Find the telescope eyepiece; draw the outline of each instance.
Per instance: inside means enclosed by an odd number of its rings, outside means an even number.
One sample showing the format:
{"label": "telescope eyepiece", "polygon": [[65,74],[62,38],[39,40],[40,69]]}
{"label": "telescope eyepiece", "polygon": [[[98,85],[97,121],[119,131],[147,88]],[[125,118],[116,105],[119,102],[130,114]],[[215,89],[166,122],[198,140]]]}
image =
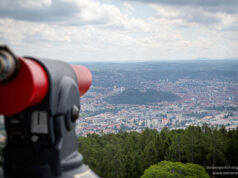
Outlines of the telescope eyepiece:
{"label": "telescope eyepiece", "polygon": [[7,46],[0,46],[0,82],[4,82],[8,80],[13,77],[16,72],[18,68],[18,61],[14,54],[13,54]]}

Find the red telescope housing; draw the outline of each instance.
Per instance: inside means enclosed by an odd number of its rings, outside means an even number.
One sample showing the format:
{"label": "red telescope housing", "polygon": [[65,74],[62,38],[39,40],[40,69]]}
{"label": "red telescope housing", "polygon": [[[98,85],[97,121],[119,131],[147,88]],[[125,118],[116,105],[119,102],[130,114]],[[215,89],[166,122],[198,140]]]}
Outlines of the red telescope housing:
{"label": "red telescope housing", "polygon": [[[33,106],[39,103],[44,99],[47,94],[49,86],[49,79],[47,75],[47,72],[41,64],[34,60],[20,57],[17,58],[19,65],[18,70],[14,77],[6,81],[0,82],[0,113],[6,116],[10,116],[18,113],[29,107]],[[78,82],[78,89],[81,97],[87,92],[90,87],[92,80],[92,75],[90,71],[86,67],[82,66],[72,65],[72,68],[75,72]]]}
{"label": "red telescope housing", "polygon": [[49,84],[46,72],[45,71],[41,65],[36,62],[32,60],[22,58],[18,58],[20,63],[20,67],[18,72],[16,76],[11,80],[8,82],[0,83],[0,113],[4,115],[9,116],[17,113],[25,109],[38,103],[45,97],[48,90]]}

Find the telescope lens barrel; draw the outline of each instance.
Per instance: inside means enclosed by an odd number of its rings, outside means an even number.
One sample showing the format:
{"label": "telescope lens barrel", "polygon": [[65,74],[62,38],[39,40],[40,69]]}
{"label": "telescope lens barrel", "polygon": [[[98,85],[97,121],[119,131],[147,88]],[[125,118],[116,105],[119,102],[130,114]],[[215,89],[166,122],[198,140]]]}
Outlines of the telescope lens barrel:
{"label": "telescope lens barrel", "polygon": [[76,74],[78,80],[78,84],[80,96],[81,97],[88,91],[91,85],[92,81],[92,74],[89,69],[83,66],[79,65],[71,65]]}
{"label": "telescope lens barrel", "polygon": [[17,61],[16,57],[12,54],[8,48],[4,46],[5,47],[0,46],[0,82],[6,81],[8,79],[12,77],[17,69]]}

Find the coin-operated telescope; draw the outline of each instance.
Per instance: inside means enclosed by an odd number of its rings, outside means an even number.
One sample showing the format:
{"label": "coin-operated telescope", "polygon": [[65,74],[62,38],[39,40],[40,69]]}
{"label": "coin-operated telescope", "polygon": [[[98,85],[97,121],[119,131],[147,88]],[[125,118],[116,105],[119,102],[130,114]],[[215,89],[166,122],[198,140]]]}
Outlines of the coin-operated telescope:
{"label": "coin-operated telescope", "polygon": [[5,116],[5,127],[7,136],[6,145],[3,152],[3,172],[5,178],[68,178],[97,177],[87,166],[83,164],[83,158],[78,152],[78,147],[77,138],[75,132],[76,121],[80,110],[80,97],[84,95],[90,87],[92,80],[92,76],[90,71],[86,67],[68,64],[60,61],[34,58],[30,57],[17,57],[5,46],[0,46],[0,114]]}

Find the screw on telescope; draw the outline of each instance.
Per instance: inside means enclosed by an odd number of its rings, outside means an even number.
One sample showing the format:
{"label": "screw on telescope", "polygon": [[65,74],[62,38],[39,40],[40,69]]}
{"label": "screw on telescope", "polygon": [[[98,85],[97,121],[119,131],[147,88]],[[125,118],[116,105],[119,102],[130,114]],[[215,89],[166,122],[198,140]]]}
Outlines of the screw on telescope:
{"label": "screw on telescope", "polygon": [[14,76],[18,69],[18,61],[16,57],[10,50],[7,46],[0,46],[0,82],[4,82],[10,79]]}
{"label": "screw on telescope", "polygon": [[71,113],[72,121],[76,121],[78,119],[80,110],[76,105],[73,105],[72,110],[71,108]]}

